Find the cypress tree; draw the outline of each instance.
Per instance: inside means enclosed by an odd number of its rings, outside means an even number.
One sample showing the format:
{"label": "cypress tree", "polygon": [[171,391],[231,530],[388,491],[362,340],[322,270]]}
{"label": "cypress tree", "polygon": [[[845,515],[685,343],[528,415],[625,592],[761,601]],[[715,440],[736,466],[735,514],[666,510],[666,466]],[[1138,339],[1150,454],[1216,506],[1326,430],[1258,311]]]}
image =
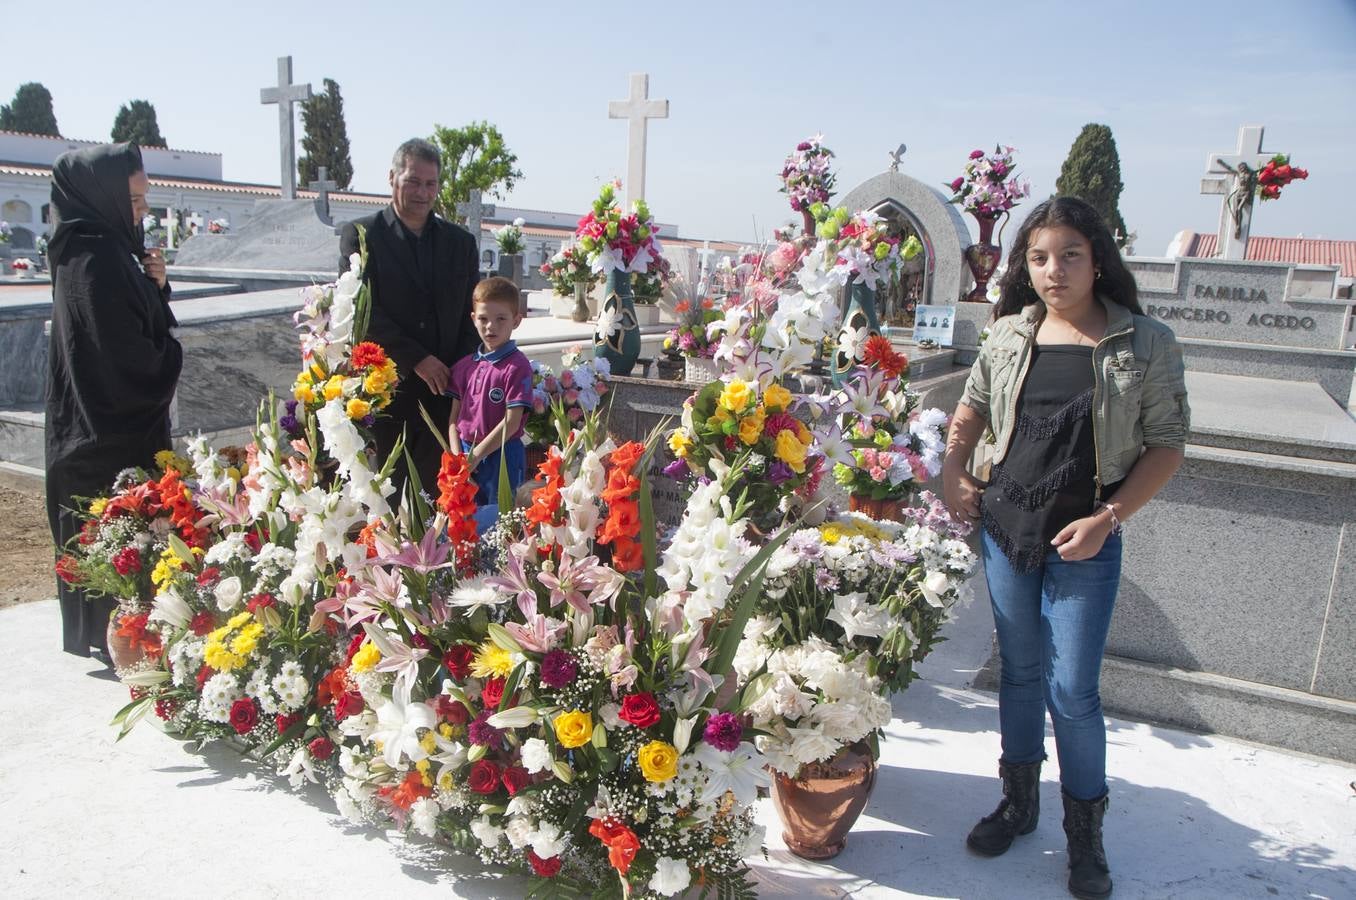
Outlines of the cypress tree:
{"label": "cypress tree", "polygon": [[339,84],[326,77],[323,91],[302,103],[304,134],[302,140],[303,155],[298,160],[299,185],[305,187],[318,178],[318,168],[326,166],[329,179],[335,182],[339,190],[347,190],[352,180],[353,170]]}
{"label": "cypress tree", "polygon": [[55,118],[51,93],[41,83],[31,82],[19,86],[11,104],[0,106],[0,130],[20,132],[60,137]]}
{"label": "cypress tree", "polygon": [[112,140],[116,142],[133,141],[143,147],[164,147],[168,144],[163,137],[158,126],[156,111],[153,105],[147,100],[133,100],[119,108],[111,133]]}
{"label": "cypress tree", "polygon": [[1056,185],[1058,195],[1079,197],[1097,209],[1117,237],[1118,244],[1123,246],[1128,233],[1118,205],[1123,186],[1117,149],[1109,126],[1090,123],[1084,127],[1074,142],[1061,170]]}

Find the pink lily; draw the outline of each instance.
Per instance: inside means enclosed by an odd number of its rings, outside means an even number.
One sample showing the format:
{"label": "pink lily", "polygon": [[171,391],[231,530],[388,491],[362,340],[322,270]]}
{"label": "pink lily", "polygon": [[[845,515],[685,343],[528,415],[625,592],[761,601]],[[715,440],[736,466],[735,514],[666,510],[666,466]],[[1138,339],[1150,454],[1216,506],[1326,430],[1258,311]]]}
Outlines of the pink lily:
{"label": "pink lily", "polygon": [[524,556],[529,550],[525,544],[514,544],[509,549],[507,565],[501,574],[487,577],[484,584],[515,595],[520,610],[524,616],[536,615],[537,597],[535,586],[527,574],[524,563]]}
{"label": "pink lily", "polygon": [[623,580],[621,575],[609,567],[600,565],[597,557],[593,555],[577,560],[565,554],[556,573],[539,572],[536,578],[551,591],[550,604],[553,608],[564,601],[580,613],[588,612],[591,606],[606,603],[620,590]]}
{"label": "pink lily", "polygon": [[392,691],[397,698],[403,698],[403,702],[408,704],[412,688],[418,677],[418,662],[429,654],[428,649],[410,647],[389,633],[370,623],[364,623],[363,627],[371,641],[376,645],[382,656],[381,660],[375,667],[376,671],[397,673]]}
{"label": "pink lily", "polygon": [[531,652],[544,653],[555,647],[568,626],[565,622],[549,618],[535,612],[527,615],[525,624],[506,622],[504,627],[523,649]]}
{"label": "pink lily", "polygon": [[[369,565],[392,564],[423,574],[454,565],[448,559],[452,544],[447,541],[440,541],[443,531],[441,521],[435,521],[434,525],[427,529],[423,537],[417,545],[402,541],[399,552],[378,557],[369,561]],[[389,548],[389,544],[383,541],[383,548]]]}

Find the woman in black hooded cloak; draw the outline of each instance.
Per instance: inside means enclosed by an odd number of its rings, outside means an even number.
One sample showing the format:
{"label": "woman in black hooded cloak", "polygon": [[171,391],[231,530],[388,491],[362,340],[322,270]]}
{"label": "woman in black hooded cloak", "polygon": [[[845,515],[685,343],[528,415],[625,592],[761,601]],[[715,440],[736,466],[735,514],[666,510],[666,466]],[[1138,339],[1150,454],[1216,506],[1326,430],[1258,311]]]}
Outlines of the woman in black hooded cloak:
{"label": "woman in black hooded cloak", "polygon": [[[61,155],[54,164],[51,209],[55,226],[48,250],[54,291],[46,395],[45,458],[48,515],[58,554],[79,531],[78,498],[107,492],[119,471],[132,466],[152,467],[155,453],[170,446],[170,407],[182,364],[182,349],[169,330],[176,323],[168,303],[170,292],[159,252],[144,250],[141,217],[147,210],[148,183],[138,146],[131,143],[98,146]],[[88,657],[92,648],[107,652],[105,630],[115,603],[111,598],[86,599],[84,593],[58,580],[65,652]]]}

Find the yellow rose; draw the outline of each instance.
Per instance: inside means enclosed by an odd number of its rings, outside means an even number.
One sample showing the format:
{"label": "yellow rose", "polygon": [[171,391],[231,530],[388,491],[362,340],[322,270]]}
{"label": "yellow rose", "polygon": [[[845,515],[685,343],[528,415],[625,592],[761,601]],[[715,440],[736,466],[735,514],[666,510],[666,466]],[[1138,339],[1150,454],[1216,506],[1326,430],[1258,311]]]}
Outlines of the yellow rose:
{"label": "yellow rose", "polygon": [[672,745],[661,741],[651,741],[638,750],[638,761],[645,779],[652,782],[664,782],[676,776],[678,755],[676,748]]}
{"label": "yellow rose", "polygon": [[733,413],[740,413],[754,401],[754,393],[750,383],[737,379],[730,382],[722,392],[718,400],[718,407]]}
{"label": "yellow rose", "polygon": [[315,394],[310,386],[299,384],[294,387],[293,397],[298,401],[304,404],[312,404],[315,400]]}
{"label": "yellow rose", "polygon": [[352,670],[356,672],[366,672],[371,670],[382,658],[380,651],[371,641],[364,643],[358,652],[354,654],[350,665]]}
{"label": "yellow rose", "polygon": [[782,431],[777,434],[774,452],[776,457],[787,465],[795,472],[799,474],[804,473],[805,469],[806,448],[791,430],[787,429]]}
{"label": "yellow rose", "polygon": [[739,438],[745,445],[752,446],[761,437],[766,417],[766,410],[760,405],[752,414],[742,419],[739,424]]}
{"label": "yellow rose", "polygon": [[778,384],[773,383],[764,393],[764,403],[770,409],[777,411],[785,411],[789,408],[792,401],[792,395],[790,391]]}
{"label": "yellow rose", "polygon": [[346,406],[346,414],[351,419],[362,419],[371,413],[371,404],[364,400],[358,398],[354,398],[349,400]]}
{"label": "yellow rose", "polygon": [[336,375],[330,378],[325,384],[323,390],[323,395],[326,400],[332,400],[343,396],[343,377]]}
{"label": "yellow rose", "polygon": [[383,394],[390,388],[392,381],[391,375],[381,368],[375,368],[366,375],[363,382],[363,388],[368,394],[375,395]]}
{"label": "yellow rose", "polygon": [[679,458],[686,458],[693,443],[685,431],[679,429],[670,434],[668,440],[668,445],[672,452]]}
{"label": "yellow rose", "polygon": [[796,420],[795,425],[796,433],[797,437],[802,444],[807,446],[811,444],[813,440],[813,435],[803,422]]}
{"label": "yellow rose", "polygon": [[555,721],[554,726],[557,738],[564,747],[570,749],[581,747],[590,742],[593,730],[591,715],[586,712],[575,710],[561,714]]}

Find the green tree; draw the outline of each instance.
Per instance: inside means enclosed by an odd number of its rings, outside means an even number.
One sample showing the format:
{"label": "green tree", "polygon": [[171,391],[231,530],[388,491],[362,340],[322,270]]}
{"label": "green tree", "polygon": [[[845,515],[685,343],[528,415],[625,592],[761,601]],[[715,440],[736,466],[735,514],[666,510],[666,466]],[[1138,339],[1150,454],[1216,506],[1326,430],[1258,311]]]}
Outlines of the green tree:
{"label": "green tree", "polygon": [[52,95],[41,83],[31,82],[19,86],[11,104],[0,106],[0,130],[12,131],[54,136],[60,137],[53,109]]}
{"label": "green tree", "polygon": [[1123,189],[1118,152],[1110,127],[1091,123],[1084,127],[1074,142],[1061,170],[1056,185],[1058,195],[1079,197],[1097,209],[1117,237],[1118,243],[1123,246],[1128,233],[1117,204]]}
{"label": "green tree", "polygon": [[163,137],[158,126],[156,111],[153,105],[147,100],[133,100],[119,108],[112,128],[111,137],[114,142],[132,141],[143,147],[166,147],[167,143]]}
{"label": "green tree", "polygon": [[319,178],[319,167],[326,167],[329,179],[335,182],[339,190],[347,190],[352,182],[353,169],[339,85],[327,77],[323,82],[324,90],[301,104],[304,133],[301,144],[305,154],[298,159],[299,184],[306,186]]}
{"label": "green tree", "polygon": [[441,186],[436,211],[451,221],[463,221],[455,212],[457,204],[468,201],[471,189],[480,189],[483,194],[501,198],[524,176],[516,167],[517,157],[506,147],[502,135],[496,127],[485,121],[458,128],[447,128],[436,124],[431,140],[439,149],[441,156]]}

